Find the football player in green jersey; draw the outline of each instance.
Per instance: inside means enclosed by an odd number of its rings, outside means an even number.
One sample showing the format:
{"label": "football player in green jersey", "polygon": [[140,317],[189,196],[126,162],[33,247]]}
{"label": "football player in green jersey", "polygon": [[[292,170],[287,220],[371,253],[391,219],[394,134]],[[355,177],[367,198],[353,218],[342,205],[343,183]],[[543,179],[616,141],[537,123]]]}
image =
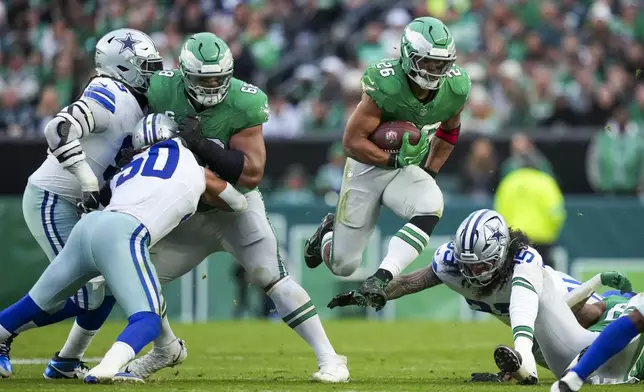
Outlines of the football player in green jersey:
{"label": "football player in green jersey", "polygon": [[[631,383],[644,380],[644,339],[639,335],[630,342],[627,347],[609,360],[587,378],[586,382],[596,385]],[[637,309],[642,300],[643,294],[638,294],[633,296],[615,295],[608,296],[601,301],[585,306],[583,313],[577,315],[580,324],[594,332],[601,332],[612,322],[623,316],[627,316]],[[570,364],[571,369],[585,352],[585,350]]]}
{"label": "football player in green jersey", "polygon": [[[390,241],[388,251],[377,272],[363,283],[355,293],[357,302],[380,309],[386,304],[385,289],[388,283],[415,259],[425,248],[443,210],[443,196],[434,178],[450,155],[458,138],[461,123],[460,114],[467,99],[471,82],[465,71],[454,64],[456,58],[454,40],[449,30],[440,20],[428,16],[414,19],[405,29],[401,37],[400,58],[383,60],[367,67],[362,80],[363,92],[361,101],[349,119],[343,139],[344,148],[348,158],[336,213],[327,215],[316,232],[305,244],[305,259],[308,267],[315,268],[324,262],[335,275],[346,276],[353,274],[361,264],[363,251],[375,228],[381,203],[408,221]],[[405,136],[399,153],[393,154],[383,151],[368,138],[383,121],[399,120],[411,122],[423,131],[419,142],[413,146]],[[430,139],[427,134],[428,130],[435,131]]]}
{"label": "football player in green jersey", "polygon": [[[213,33],[198,33],[188,38],[182,48],[179,59],[181,69],[170,71],[161,71],[151,77],[148,98],[151,111],[166,114],[179,123],[179,134],[199,159],[213,171],[245,194],[249,206],[243,213],[229,212],[202,205],[193,217],[179,226],[152,249],[151,255],[161,282],[169,281],[188,272],[213,253],[223,251],[232,255],[245,269],[255,285],[262,288],[273,301],[284,322],[298,333],[314,350],[317,357],[319,371],[313,374],[313,380],[323,382],[348,382],[349,374],[345,356],[337,355],[327,337],[315,307],[306,291],[288,275],[280,257],[277,240],[267,217],[262,197],[256,188],[263,176],[266,157],[262,126],[268,119],[267,97],[259,88],[233,78],[233,57],[227,45]],[[162,334],[150,353],[128,365],[127,371],[144,378],[164,367],[173,366],[185,358],[185,349],[164,320]]]}

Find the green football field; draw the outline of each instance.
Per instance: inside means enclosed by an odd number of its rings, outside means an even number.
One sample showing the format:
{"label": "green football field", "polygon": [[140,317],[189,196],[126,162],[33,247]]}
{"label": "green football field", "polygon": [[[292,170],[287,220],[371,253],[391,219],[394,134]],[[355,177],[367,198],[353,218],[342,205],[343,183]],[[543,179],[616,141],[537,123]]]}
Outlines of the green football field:
{"label": "green football field", "polygon": [[[13,348],[14,377],[0,381],[0,391],[67,391],[93,390],[216,391],[496,391],[522,390],[535,391],[548,391],[553,378],[546,370],[540,369],[542,385],[529,387],[506,384],[471,384],[467,382],[472,371],[495,371],[491,353],[497,343],[509,343],[510,335],[508,329],[495,322],[468,324],[456,323],[338,321],[326,323],[328,333],[338,352],[348,356],[352,379],[351,383],[338,385],[321,385],[308,382],[308,376],[317,368],[313,354],[295,333],[280,323],[260,322],[230,322],[195,325],[175,325],[176,334],[186,340],[189,353],[187,361],[178,368],[162,370],[144,385],[84,385],[79,381],[46,381],[42,379],[43,364],[60,346],[66,336],[69,323],[26,333],[15,340]],[[87,357],[100,357],[109,347],[122,325],[114,323],[104,327],[88,352]],[[641,390],[642,386],[591,387],[583,388],[589,391],[622,391]]]}

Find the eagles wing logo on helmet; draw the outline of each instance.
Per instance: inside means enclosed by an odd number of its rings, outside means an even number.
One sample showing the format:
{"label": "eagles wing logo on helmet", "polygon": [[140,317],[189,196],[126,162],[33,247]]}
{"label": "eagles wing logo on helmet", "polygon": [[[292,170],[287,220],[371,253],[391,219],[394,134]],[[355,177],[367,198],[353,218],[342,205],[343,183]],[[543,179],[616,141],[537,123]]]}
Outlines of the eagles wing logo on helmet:
{"label": "eagles wing logo on helmet", "polygon": [[135,45],[142,42],[142,41],[134,39],[130,33],[127,33],[125,38],[116,38],[116,42],[117,40],[122,45],[120,50],[119,51],[119,55],[127,50],[129,50],[132,54],[136,54],[135,49]]}

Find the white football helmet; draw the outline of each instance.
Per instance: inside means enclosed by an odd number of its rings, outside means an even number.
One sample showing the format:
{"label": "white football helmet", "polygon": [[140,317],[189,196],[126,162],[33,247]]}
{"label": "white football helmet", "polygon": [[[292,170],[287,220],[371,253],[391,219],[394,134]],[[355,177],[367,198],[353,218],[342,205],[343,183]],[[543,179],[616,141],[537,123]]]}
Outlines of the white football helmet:
{"label": "white football helmet", "polygon": [[141,150],[152,145],[175,137],[178,129],[177,123],[167,116],[163,114],[156,113],[154,114],[149,114],[143,118],[138,122],[132,135],[132,145],[135,150]]}
{"label": "white football helmet", "polygon": [[139,93],[146,93],[149,83],[149,77],[155,72],[163,69],[162,59],[153,41],[147,34],[134,29],[122,28],[110,32],[101,38],[96,45],[95,65],[98,75],[105,75],[121,81]]}
{"label": "white football helmet", "polygon": [[503,264],[507,255],[510,239],[509,229],[504,219],[498,212],[487,209],[482,209],[474,212],[465,219],[458,228],[454,242],[455,248],[455,257],[461,273],[470,284],[479,287],[485,286],[492,282],[496,272]]}

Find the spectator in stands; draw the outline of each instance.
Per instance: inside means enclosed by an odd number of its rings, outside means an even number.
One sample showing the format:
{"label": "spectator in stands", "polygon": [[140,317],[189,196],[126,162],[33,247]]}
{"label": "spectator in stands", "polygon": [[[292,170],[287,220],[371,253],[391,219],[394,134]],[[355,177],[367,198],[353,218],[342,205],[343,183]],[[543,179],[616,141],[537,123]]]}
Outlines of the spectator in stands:
{"label": "spectator in stands", "polygon": [[629,109],[629,114],[631,119],[636,122],[642,127],[644,127],[644,82],[640,82],[637,87],[635,91],[635,98]]}
{"label": "spectator in stands", "polygon": [[284,96],[279,93],[269,95],[269,111],[270,109],[269,120],[263,126],[263,133],[266,138],[273,138],[277,139],[282,138],[291,139],[299,136],[302,131],[301,120],[300,113],[295,106],[286,101]]}
{"label": "spectator in stands", "polygon": [[244,43],[247,45],[258,68],[262,70],[268,70],[276,66],[279,59],[280,51],[279,46],[274,43],[267,34],[266,30],[266,26],[264,21],[259,13],[252,13],[250,17],[243,36]]}
{"label": "spectator in stands", "polygon": [[292,204],[305,204],[312,203],[315,199],[313,191],[309,188],[308,179],[304,167],[297,164],[293,164],[287,168],[286,172],[282,180],[282,185],[271,193],[272,200],[276,202]]}
{"label": "spectator in stands", "polygon": [[550,175],[553,176],[552,166],[549,162],[534,145],[529,136],[523,133],[517,133],[512,136],[511,145],[510,157],[505,160],[501,167],[501,177],[504,177],[513,171],[522,168],[532,168],[541,171]]}
{"label": "spectator in stands", "polygon": [[54,86],[50,85],[45,87],[41,95],[39,104],[36,111],[37,124],[36,133],[38,136],[43,131],[45,126],[60,110],[61,106],[59,101],[57,92]]}
{"label": "spectator in stands", "polygon": [[463,131],[479,134],[490,135],[495,134],[501,131],[499,119],[495,112],[488,93],[484,87],[480,85],[472,85],[466,108],[462,115],[462,127]]}
{"label": "spectator in stands", "polygon": [[595,134],[588,150],[587,159],[587,174],[589,182],[595,191],[608,194],[625,195],[636,195],[641,189],[642,181],[644,177],[644,128],[630,118],[626,107],[620,106],[604,128]]}
{"label": "spectator in stands", "polygon": [[495,150],[493,145],[489,139],[481,137],[475,140],[472,144],[465,163],[462,169],[461,186],[461,191],[467,195],[479,199],[485,200],[491,197],[498,175],[498,170]]}
{"label": "spectator in stands", "polygon": [[372,22],[368,23],[364,30],[362,42],[361,41],[357,47],[357,56],[361,67],[365,67],[370,64],[380,60],[385,57],[386,49],[381,39],[383,30],[382,24],[373,20]]}
{"label": "spectator in stands", "polygon": [[329,149],[327,156],[328,162],[320,167],[317,172],[315,179],[315,190],[317,194],[322,195],[332,192],[339,194],[343,177],[344,167],[346,158],[341,141],[333,144]]}
{"label": "spectator in stands", "polygon": [[522,167],[513,171],[502,179],[496,191],[494,203],[494,209],[503,215],[509,226],[513,227],[522,231],[531,239],[532,245],[541,255],[545,264],[556,268],[553,261],[551,252],[558,239],[566,217],[563,195],[553,177],[547,173],[530,167]]}

